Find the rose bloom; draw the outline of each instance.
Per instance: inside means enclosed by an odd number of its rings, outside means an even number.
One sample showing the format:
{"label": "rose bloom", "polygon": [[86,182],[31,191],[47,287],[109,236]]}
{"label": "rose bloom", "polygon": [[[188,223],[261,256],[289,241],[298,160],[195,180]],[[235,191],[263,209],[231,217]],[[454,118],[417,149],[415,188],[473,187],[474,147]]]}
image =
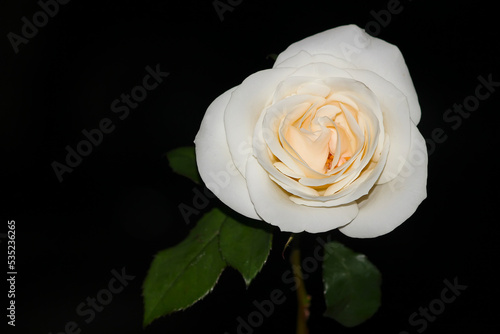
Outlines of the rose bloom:
{"label": "rose bloom", "polygon": [[374,237],[390,232],[413,214],[418,206],[426,198],[427,155],[425,142],[417,128],[421,113],[415,89],[403,57],[397,47],[377,38],[371,37],[354,24],[335,28],[312,36],[293,44],[278,56],[272,69],[260,71],[246,78],[240,85],[225,92],[209,106],[195,140],[197,161],[199,172],[206,185],[222,202],[243,215],[278,226],[282,231],[319,233],[337,228],[347,236],[363,238]]}

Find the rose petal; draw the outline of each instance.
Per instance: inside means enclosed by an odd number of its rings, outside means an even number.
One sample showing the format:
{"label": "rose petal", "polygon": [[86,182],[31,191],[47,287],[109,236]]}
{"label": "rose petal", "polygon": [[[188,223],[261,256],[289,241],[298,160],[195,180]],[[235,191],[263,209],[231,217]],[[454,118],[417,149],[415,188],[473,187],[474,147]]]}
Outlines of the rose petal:
{"label": "rose petal", "polygon": [[283,100],[293,95],[296,95],[297,91],[301,85],[311,82],[311,80],[315,80],[314,78],[308,77],[290,76],[281,81],[273,94],[272,104],[278,103]]}
{"label": "rose petal", "polygon": [[312,233],[318,233],[328,231],[344,225],[350,222],[357,214],[358,211],[356,202],[341,206],[332,208],[313,208],[296,204],[291,201],[288,194],[269,178],[268,174],[253,156],[248,160],[246,177],[251,199],[259,215],[262,219],[271,224],[279,227],[281,231],[298,233],[304,231]]}
{"label": "rose petal", "polygon": [[285,137],[287,142],[307,165],[318,172],[322,173],[329,153],[329,148],[328,144],[331,137],[331,133],[328,129],[324,128],[320,133],[316,139],[312,139],[304,132],[293,126],[287,126]]}
{"label": "rose petal", "polygon": [[[276,140],[272,140],[272,136],[267,136],[270,138],[264,138],[263,121],[268,114],[262,114],[256,125],[253,141],[254,153],[255,156],[263,167],[272,178],[285,189],[299,196],[304,196],[308,198],[315,198],[319,195],[316,190],[299,184],[296,180],[292,179],[278,170],[275,164],[278,162],[276,159],[271,146],[276,146],[276,151],[280,146],[274,144]],[[295,164],[296,160],[289,159],[287,166],[291,168],[292,165],[299,169]],[[286,157],[286,151],[281,153]],[[292,168],[294,172],[296,171]]]}
{"label": "rose petal", "polygon": [[339,58],[326,54],[318,54],[312,55],[305,51],[301,51],[293,56],[284,60],[276,61],[273,68],[282,67],[289,67],[298,68],[305,65],[315,63],[324,63],[332,65],[339,68],[351,68],[353,64],[343,59]]}
{"label": "rose petal", "polygon": [[[279,134],[279,130],[283,122],[295,117],[300,118],[311,106],[316,100],[323,100],[322,98],[299,95],[294,95],[278,102],[266,110],[255,126],[253,147],[254,145],[254,154],[260,159],[268,156],[267,151],[267,147],[279,160],[285,164],[297,174],[304,175],[304,171],[308,172],[308,167],[301,161],[284,150],[280,141]],[[267,146],[262,143],[268,144]]]}
{"label": "rose petal", "polygon": [[345,78],[352,79],[349,73],[345,70],[327,63],[317,62],[319,63],[312,63],[306,64],[296,69],[296,70],[292,75],[292,77],[296,76],[300,77],[323,78],[321,79],[328,78]]}
{"label": "rose petal", "polygon": [[281,81],[295,70],[287,68],[282,68],[278,69],[264,70],[255,73],[246,78],[233,92],[224,114],[224,123],[226,131],[227,140],[233,161],[240,172],[245,175],[246,162],[248,158],[252,153],[252,137],[256,123],[264,109],[269,105],[273,94],[280,81]]}
{"label": "rose petal", "polygon": [[371,190],[369,194],[358,201],[359,209],[359,213],[355,219],[347,225],[339,229],[343,233],[350,237],[365,238],[370,238],[379,236],[390,232],[401,224],[413,214],[422,201],[426,198],[427,164],[428,158],[425,141],[415,125],[411,125],[411,135],[412,141],[410,154],[400,174],[396,178],[389,182],[381,185],[377,185]]}
{"label": "rose petal", "polygon": [[411,138],[410,131],[411,122],[408,103],[405,95],[397,88],[389,82],[372,72],[360,70],[348,70],[353,76],[357,80],[361,81],[373,91],[378,98],[380,104],[382,109],[385,132],[389,135],[392,144],[387,161],[386,166],[378,182],[380,184],[388,182],[396,177],[403,166],[400,157],[406,157],[409,151]]}
{"label": "rose petal", "polygon": [[[355,201],[368,193],[379,177],[385,164],[385,160],[390,147],[389,139],[386,137],[384,150],[381,154],[378,163],[371,163],[368,167],[361,175],[349,184],[349,190],[337,194],[333,191],[338,191],[340,187],[344,187],[347,183],[343,180],[334,184],[328,188],[321,200],[301,198],[295,196],[291,197],[292,201],[298,204],[306,205],[310,206],[329,207],[341,205]],[[328,193],[333,193],[333,195],[328,195]]]}
{"label": "rose petal", "polygon": [[250,199],[245,179],[242,175],[235,167],[232,161],[226,139],[226,133],[224,127],[224,111],[228,103],[232,93],[236,87],[225,92],[211,103],[207,110],[195,139],[196,159],[199,172],[207,187],[224,203],[241,214],[254,219],[260,219],[256,212]]}
{"label": "rose petal", "polygon": [[[376,73],[399,88],[408,99],[411,118],[414,123],[418,124],[421,114],[417,96],[408,68],[400,51],[396,46],[369,35],[362,29],[354,25],[347,25],[328,30],[306,38],[291,45],[279,55],[275,63],[274,67],[278,68],[285,63],[289,66],[293,64],[291,60],[287,62],[285,60],[295,57],[303,63],[307,63],[306,57],[308,53],[312,56],[327,54],[344,60],[352,64],[351,68],[365,69]],[[342,68],[349,68],[343,65]],[[300,57],[296,56],[300,53]]]}

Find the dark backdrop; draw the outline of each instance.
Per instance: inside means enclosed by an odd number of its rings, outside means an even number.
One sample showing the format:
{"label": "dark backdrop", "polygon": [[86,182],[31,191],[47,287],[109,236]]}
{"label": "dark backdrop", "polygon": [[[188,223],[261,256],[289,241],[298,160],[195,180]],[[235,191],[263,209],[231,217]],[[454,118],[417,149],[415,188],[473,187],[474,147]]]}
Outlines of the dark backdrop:
{"label": "dark backdrop", "polygon": [[[381,13],[395,1],[232,1],[231,11],[225,11],[221,19],[211,1],[73,1],[48,8],[53,17],[38,14],[45,2],[7,0],[0,2],[0,110],[2,193],[0,225],[3,277],[7,277],[6,233],[9,219],[16,223],[16,327],[6,326],[9,333],[60,333],[73,320],[83,333],[237,333],[238,317],[245,317],[255,309],[251,302],[265,300],[275,287],[285,291],[287,299],[254,333],[293,333],[295,310],[294,294],[280,277],[289,267],[280,254],[288,235],[276,233],[270,260],[248,290],[236,271],[226,270],[215,289],[207,298],[185,311],[162,318],[143,330],[141,286],[154,254],[182,240],[196,221],[186,225],[177,207],[180,203],[192,204],[194,184],[170,171],[164,153],[177,146],[191,145],[207,106],[222,92],[240,83],[246,76],[273,65],[268,55],[281,52],[290,44],[315,33],[351,22],[400,47],[410,70],[423,110],[419,129],[430,142],[428,197],[410,219],[389,235],[367,240],[349,239],[334,231],[331,235],[357,251],[365,253],[383,273],[383,305],[374,317],[358,328],[346,329],[321,315],[325,308],[321,298],[321,271],[316,271],[305,281],[312,296],[311,333],[415,333],[424,326],[411,326],[409,316],[441,298],[445,279],[468,287],[425,328],[426,333],[492,333],[497,328],[499,288],[495,271],[498,264],[498,160],[499,89],[473,107],[469,117],[446,123],[442,115],[455,104],[473,103],[480,77],[500,82],[497,8],[485,1],[447,1],[401,0],[398,13],[389,18]],[[66,146],[74,148],[85,138],[83,132],[98,128],[103,119],[109,119],[114,127],[90,153],[59,181],[50,164],[66,160]],[[142,83],[148,67],[170,73],[127,115],[113,112],[112,102]],[[112,296],[112,301],[92,318],[77,314],[78,306],[107,287],[114,270],[132,276],[123,291]],[[2,326],[7,322],[7,285],[2,284]],[[316,247],[315,234],[303,237],[305,256]],[[447,137],[439,142],[431,138],[436,130]],[[22,31],[27,21],[39,23],[37,31],[27,27]]]}

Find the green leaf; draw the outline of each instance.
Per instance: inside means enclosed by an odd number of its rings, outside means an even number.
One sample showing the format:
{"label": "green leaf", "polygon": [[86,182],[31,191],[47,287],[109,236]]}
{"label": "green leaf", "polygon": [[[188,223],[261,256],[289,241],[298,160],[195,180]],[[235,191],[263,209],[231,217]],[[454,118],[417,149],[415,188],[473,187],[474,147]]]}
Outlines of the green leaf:
{"label": "green leaf", "polygon": [[195,148],[191,146],[188,147],[180,147],[170,151],[166,154],[169,161],[169,164],[173,171],[190,179],[199,185],[201,182],[197,167],[195,153]]}
{"label": "green leaf", "polygon": [[239,271],[242,275],[247,287],[261,269],[266,261],[270,251],[272,242],[272,233],[268,230],[242,223],[235,220],[228,216],[221,228],[220,239],[220,249],[223,257],[228,264]]}
{"label": "green leaf", "polygon": [[153,261],[143,286],[144,304],[145,302],[144,327],[157,318],[188,307],[200,300],[212,290],[225,267],[230,265],[239,271],[248,285],[261,269],[266,261],[271,247],[272,232],[253,226],[254,222],[241,223],[226,215],[218,209],[214,209],[203,216],[184,241],[175,246],[159,252]]}
{"label": "green leaf", "polygon": [[323,273],[324,291],[327,309],[326,308],[325,315],[334,319],[346,327],[352,327],[358,325],[368,319],[376,312],[380,305],[381,299],[381,293],[380,289],[381,281],[381,275],[377,268],[364,255],[356,253],[338,242],[330,242],[325,245],[325,258],[323,262]]}
{"label": "green leaf", "polygon": [[213,288],[226,265],[220,254],[219,247],[219,235],[221,226],[227,217],[218,210],[214,209],[203,216],[184,241],[173,247],[159,252],[153,261],[143,286],[143,291],[145,307],[144,326],[161,316],[189,307],[209,293]]}

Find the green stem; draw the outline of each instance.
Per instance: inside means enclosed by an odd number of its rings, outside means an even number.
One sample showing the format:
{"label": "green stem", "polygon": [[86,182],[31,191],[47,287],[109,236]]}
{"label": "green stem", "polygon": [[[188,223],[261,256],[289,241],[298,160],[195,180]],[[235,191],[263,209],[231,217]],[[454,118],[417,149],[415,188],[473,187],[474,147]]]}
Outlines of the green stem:
{"label": "green stem", "polygon": [[304,283],[301,268],[301,255],[299,247],[297,241],[292,244],[294,245],[291,253],[290,258],[295,279],[297,296],[297,327],[296,334],[307,334],[309,333],[307,325],[307,322],[309,314],[310,298],[307,293]]}

